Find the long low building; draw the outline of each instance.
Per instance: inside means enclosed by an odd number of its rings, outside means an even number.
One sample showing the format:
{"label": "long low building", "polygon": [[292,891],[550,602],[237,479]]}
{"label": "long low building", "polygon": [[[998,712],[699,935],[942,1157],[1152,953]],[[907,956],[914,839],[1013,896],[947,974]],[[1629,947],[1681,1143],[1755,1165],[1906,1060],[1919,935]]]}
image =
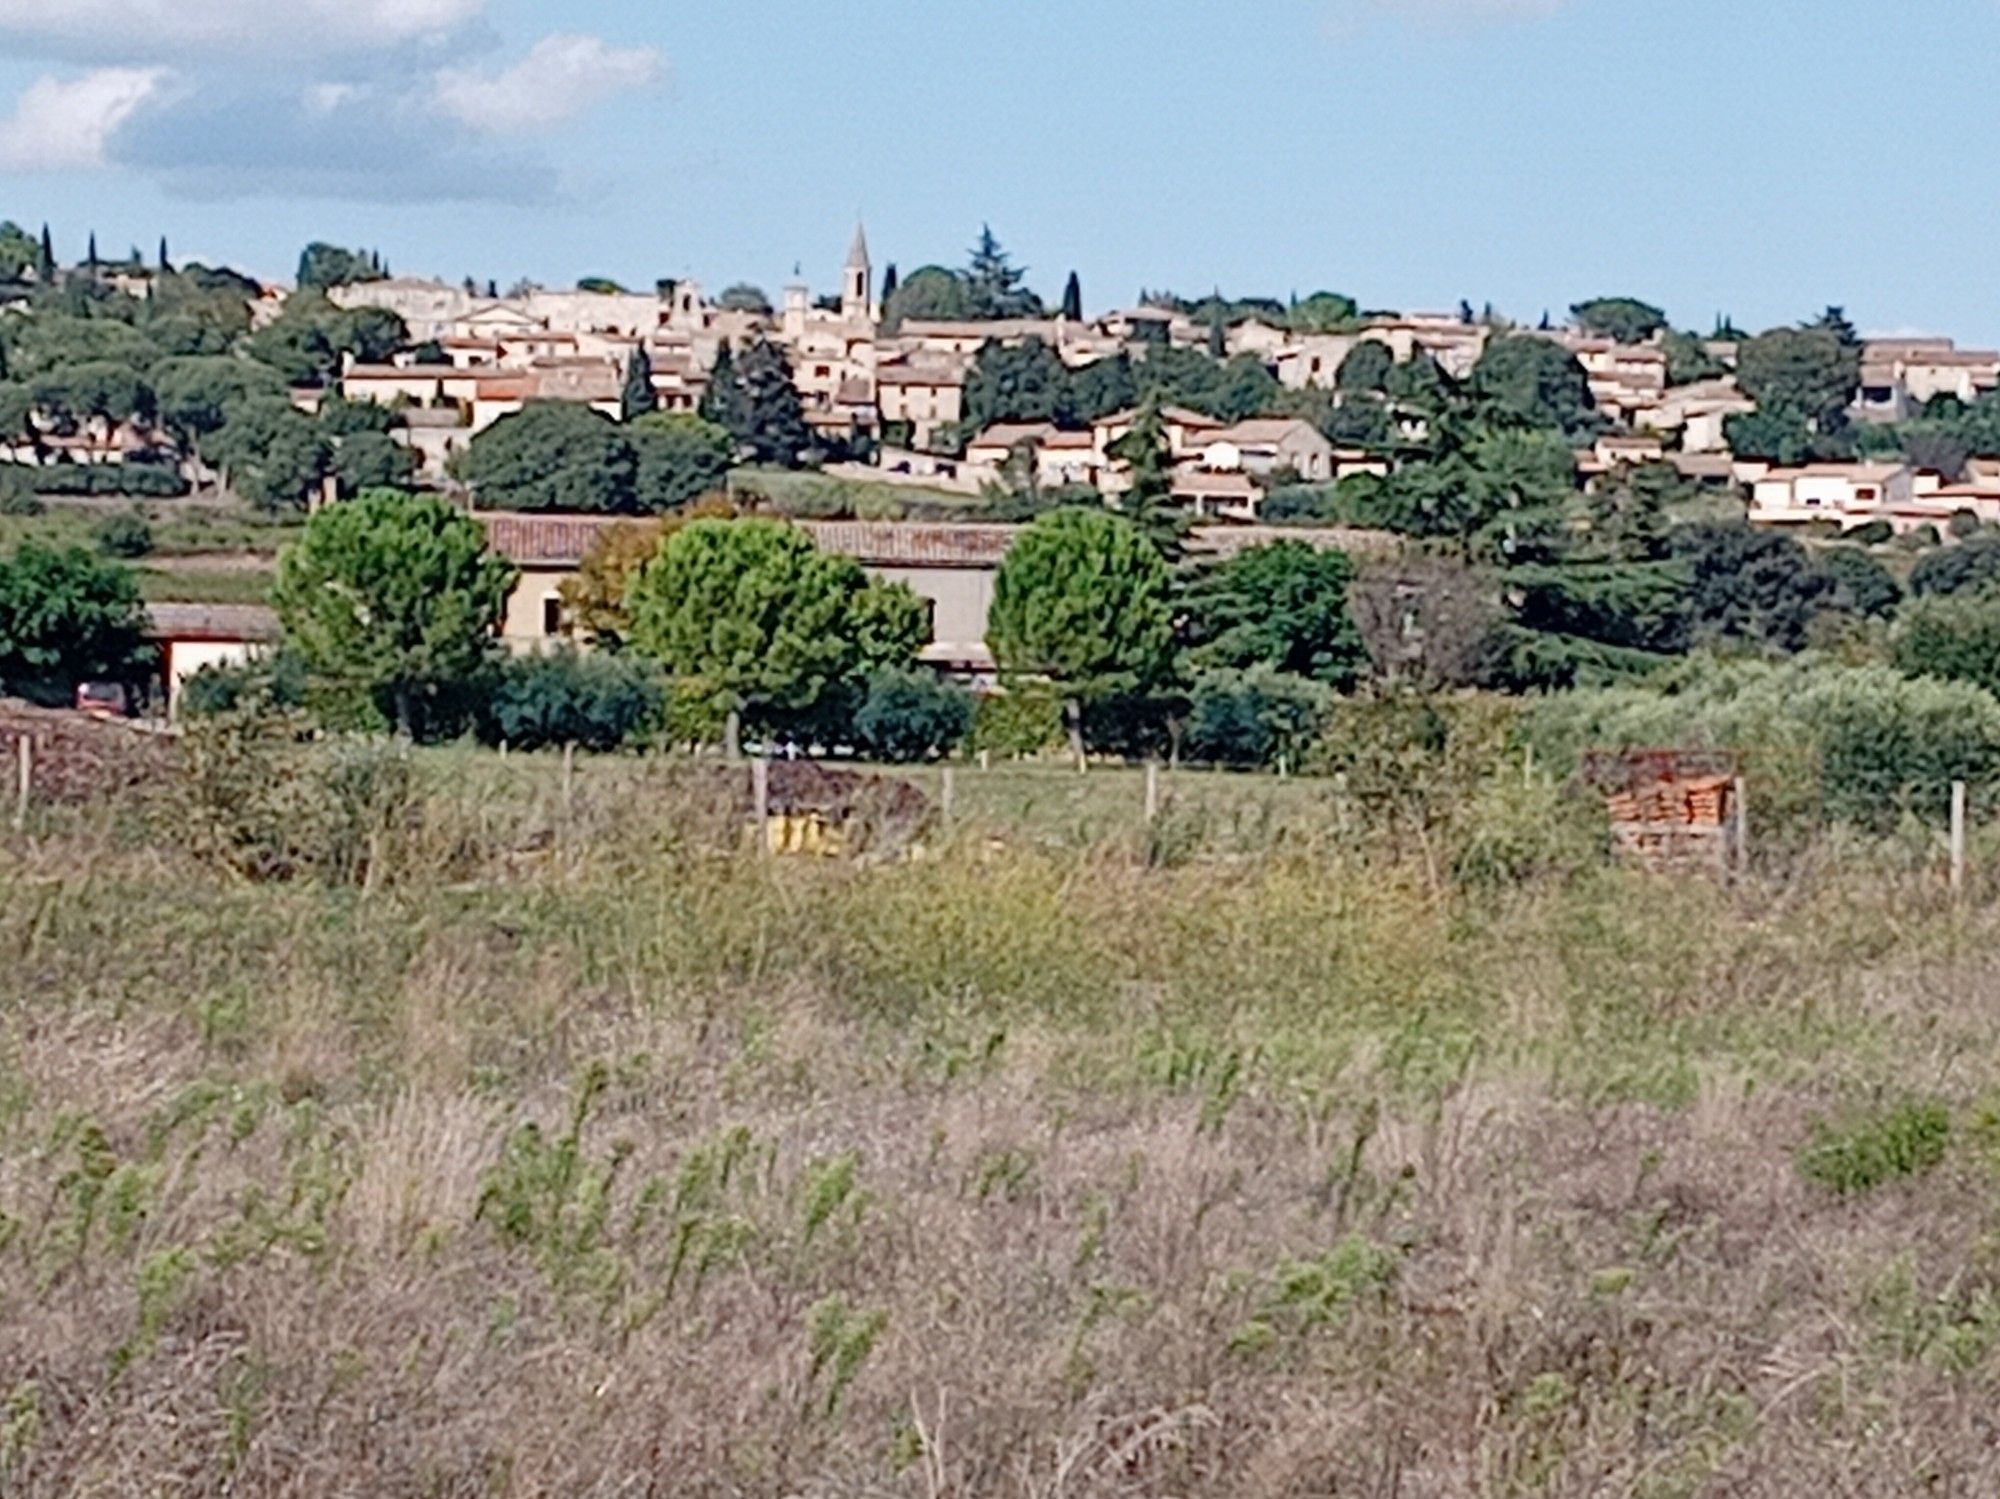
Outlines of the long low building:
{"label": "long low building", "polygon": [[189,679],[206,667],[233,667],[245,664],[255,655],[274,646],[281,634],[276,611],[260,605],[152,602],[146,606],[146,638],[160,651],[160,680],[164,687],[169,715],[177,711],[182,690]]}
{"label": "long low building", "polygon": [[[997,523],[833,520],[792,522],[826,552],[853,557],[874,577],[904,584],[930,605],[931,637],[920,658],[946,671],[975,676],[990,676],[996,664],[985,638],[996,573],[1022,527]],[[510,650],[527,654],[569,637],[560,588],[577,570],[599,533],[630,518],[481,511],[474,516],[485,526],[490,547],[519,567],[521,576],[509,600],[501,636]],[[1398,539],[1385,533],[1347,528],[1224,525],[1196,528],[1187,539],[1188,554],[1221,559],[1252,546],[1287,540],[1368,557],[1396,551]]]}
{"label": "long low building", "polygon": [[[974,674],[991,673],[994,663],[984,639],[995,573],[1020,527],[999,524],[850,521],[797,521],[797,525],[825,551],[853,557],[874,577],[906,584],[931,607],[931,639],[921,658],[943,669]],[[569,633],[559,593],[563,582],[573,576],[598,534],[626,518],[485,512],[475,516],[486,528],[490,547],[520,568],[521,576],[508,603],[502,634],[509,649],[532,652]]]}

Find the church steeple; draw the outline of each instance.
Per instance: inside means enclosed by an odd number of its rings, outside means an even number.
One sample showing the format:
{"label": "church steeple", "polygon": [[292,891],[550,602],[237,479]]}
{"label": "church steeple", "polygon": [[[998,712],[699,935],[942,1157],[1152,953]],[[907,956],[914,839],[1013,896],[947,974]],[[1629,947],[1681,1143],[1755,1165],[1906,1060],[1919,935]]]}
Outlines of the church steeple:
{"label": "church steeple", "polygon": [[872,269],[863,226],[858,220],[844,266],[842,298],[842,316],[852,319],[866,319],[872,315]]}

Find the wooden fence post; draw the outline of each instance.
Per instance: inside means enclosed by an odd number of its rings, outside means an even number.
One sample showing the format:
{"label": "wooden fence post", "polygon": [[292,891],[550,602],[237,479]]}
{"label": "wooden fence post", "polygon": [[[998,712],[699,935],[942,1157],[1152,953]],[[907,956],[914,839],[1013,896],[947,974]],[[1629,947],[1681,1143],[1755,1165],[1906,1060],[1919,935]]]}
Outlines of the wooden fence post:
{"label": "wooden fence post", "polygon": [[564,743],[562,761],[562,792],[564,816],[567,820],[573,814],[574,792],[574,756],[575,746],[573,741]]}
{"label": "wooden fence post", "polygon": [[1962,896],[1965,876],[1967,787],[1964,781],[1953,781],[1951,793],[1950,849],[1950,887],[1955,898]]}
{"label": "wooden fence post", "polygon": [[940,802],[941,820],[948,830],[953,818],[955,798],[955,768],[948,764],[943,767],[941,775]]}
{"label": "wooden fence post", "polygon": [[765,756],[759,755],[752,760],[751,765],[756,850],[759,857],[767,857],[770,852],[770,825],[769,762]]}
{"label": "wooden fence post", "polygon": [[33,762],[33,745],[29,735],[24,729],[17,739],[18,781],[18,792],[13,824],[16,831],[25,830],[32,792]]}
{"label": "wooden fence post", "polygon": [[1734,851],[1736,872],[1740,875],[1747,874],[1749,866],[1749,831],[1747,789],[1745,779],[1738,775],[1733,782],[1735,845]]}
{"label": "wooden fence post", "polygon": [[1148,759],[1145,764],[1144,817],[1149,825],[1157,819],[1160,805],[1159,774],[1159,766],[1156,760]]}

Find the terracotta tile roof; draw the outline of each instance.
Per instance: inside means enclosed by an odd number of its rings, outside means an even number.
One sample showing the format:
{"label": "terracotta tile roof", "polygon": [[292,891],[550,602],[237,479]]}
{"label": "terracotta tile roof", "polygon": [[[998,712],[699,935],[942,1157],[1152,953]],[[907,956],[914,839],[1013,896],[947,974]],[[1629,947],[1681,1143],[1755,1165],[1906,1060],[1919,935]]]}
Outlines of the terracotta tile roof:
{"label": "terracotta tile roof", "polygon": [[275,610],[259,605],[154,602],[147,605],[146,637],[157,640],[214,641],[274,641],[282,634]]}
{"label": "terracotta tile roof", "polygon": [[[996,567],[1020,528],[994,524],[842,521],[794,521],[823,550],[853,557],[867,565]],[[521,566],[572,567],[580,561],[600,530],[633,517],[550,515],[485,512],[475,516],[485,527],[490,548]]]}
{"label": "terracotta tile roof", "polygon": [[991,425],[969,441],[967,447],[994,447],[1009,449],[1021,442],[1041,443],[1053,434],[1055,429],[1048,423],[1003,423]]}
{"label": "terracotta tile roof", "polygon": [[966,383],[967,371],[964,366],[955,364],[917,365],[892,363],[879,366],[876,376],[877,385],[906,386],[961,386]]}
{"label": "terracotta tile roof", "polygon": [[1022,528],[1010,525],[967,523],[932,523],[844,521],[807,521],[798,523],[823,551],[854,557],[867,565],[997,567]]}
{"label": "terracotta tile roof", "polygon": [[1204,442],[1227,442],[1239,445],[1274,445],[1301,433],[1324,442],[1323,436],[1307,422],[1296,418],[1254,418],[1205,434]]}

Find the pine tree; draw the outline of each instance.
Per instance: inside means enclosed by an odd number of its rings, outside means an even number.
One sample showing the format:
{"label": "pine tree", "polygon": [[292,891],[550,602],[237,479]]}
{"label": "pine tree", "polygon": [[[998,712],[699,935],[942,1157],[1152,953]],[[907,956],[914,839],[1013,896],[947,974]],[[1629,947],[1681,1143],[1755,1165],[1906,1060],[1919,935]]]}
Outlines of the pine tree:
{"label": "pine tree", "polygon": [[57,267],[49,226],[45,223],[42,227],[37,268],[37,280],[43,285],[53,285],[57,276]]}
{"label": "pine tree", "polygon": [[641,345],[635,349],[628,364],[621,399],[621,420],[629,422],[657,409],[657,397],[652,384],[652,366],[646,349]]}
{"label": "pine tree", "polygon": [[800,454],[810,441],[802,404],[785,354],[767,339],[759,338],[748,347],[736,376],[740,402],[735,433],[754,461],[791,468],[799,466]]}
{"label": "pine tree", "polygon": [[1081,291],[1078,273],[1073,269],[1069,274],[1064,291],[1061,306],[1061,316],[1072,322],[1081,322],[1083,318]]}
{"label": "pine tree", "polygon": [[1023,285],[1025,269],[1014,267],[989,226],[983,224],[980,237],[970,254],[970,261],[965,277],[971,316],[980,319],[999,319],[1038,316],[1042,310],[1040,300]]}
{"label": "pine tree", "polygon": [[1171,564],[1180,561],[1188,523],[1173,504],[1171,460],[1158,390],[1149,390],[1136,409],[1130,429],[1110,445],[1110,455],[1127,466],[1130,484],[1117,500],[1120,508]]}

